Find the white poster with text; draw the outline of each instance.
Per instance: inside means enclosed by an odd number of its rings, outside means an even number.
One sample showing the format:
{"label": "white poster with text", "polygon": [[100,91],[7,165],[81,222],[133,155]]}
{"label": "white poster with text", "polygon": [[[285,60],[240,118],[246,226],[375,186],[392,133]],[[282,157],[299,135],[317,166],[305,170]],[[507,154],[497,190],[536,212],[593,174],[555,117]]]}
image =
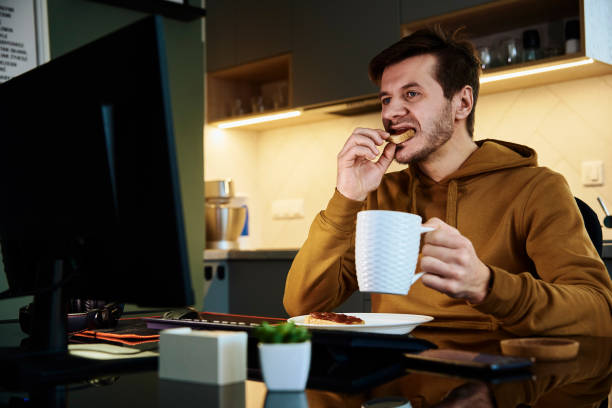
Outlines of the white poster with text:
{"label": "white poster with text", "polygon": [[37,39],[34,0],[0,0],[0,83],[4,82],[16,76],[37,66]]}

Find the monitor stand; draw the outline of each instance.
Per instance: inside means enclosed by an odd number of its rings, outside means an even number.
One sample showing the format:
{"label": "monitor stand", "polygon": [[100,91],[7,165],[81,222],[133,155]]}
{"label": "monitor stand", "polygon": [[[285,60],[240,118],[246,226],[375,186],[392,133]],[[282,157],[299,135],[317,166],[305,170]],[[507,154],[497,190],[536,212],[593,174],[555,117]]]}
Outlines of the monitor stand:
{"label": "monitor stand", "polygon": [[30,338],[24,340],[20,347],[0,348],[0,386],[9,389],[27,391],[31,393],[32,397],[44,398],[58,395],[57,390],[65,384],[72,383],[119,373],[146,370],[155,370],[157,366],[157,357],[112,360],[94,360],[72,356],[68,353],[67,317],[66,299],[63,294],[62,282],[64,261],[56,259],[52,264],[53,274],[39,276],[53,276],[48,289],[35,294],[31,312]]}
{"label": "monitor stand", "polygon": [[[32,305],[30,325],[30,338],[31,342],[30,347],[31,351],[43,353],[48,355],[55,354],[61,355],[67,353],[67,311],[66,302],[63,295],[63,289],[62,285],[64,262],[63,260],[55,260],[52,265],[52,270],[50,288],[34,295],[34,301]],[[43,273],[41,276],[48,276]]]}

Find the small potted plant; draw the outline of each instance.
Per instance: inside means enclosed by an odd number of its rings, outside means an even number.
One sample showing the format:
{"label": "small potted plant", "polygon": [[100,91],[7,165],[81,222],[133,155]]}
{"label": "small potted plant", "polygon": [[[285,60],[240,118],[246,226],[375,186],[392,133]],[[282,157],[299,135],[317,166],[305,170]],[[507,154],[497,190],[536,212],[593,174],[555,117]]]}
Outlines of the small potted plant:
{"label": "small potted plant", "polygon": [[259,351],[260,364],[265,384],[270,391],[300,391],[304,390],[309,373],[311,357],[311,349],[310,334],[306,328],[297,326],[292,322],[275,325],[270,325],[266,321],[256,329],[255,334],[259,341],[258,347]]}

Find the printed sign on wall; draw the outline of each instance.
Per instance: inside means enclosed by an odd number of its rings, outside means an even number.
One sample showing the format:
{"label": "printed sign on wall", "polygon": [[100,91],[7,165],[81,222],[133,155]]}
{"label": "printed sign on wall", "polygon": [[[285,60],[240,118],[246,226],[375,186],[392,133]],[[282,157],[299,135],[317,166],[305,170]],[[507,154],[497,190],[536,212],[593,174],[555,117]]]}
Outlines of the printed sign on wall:
{"label": "printed sign on wall", "polygon": [[37,39],[34,0],[0,0],[0,83],[4,82],[16,76],[37,66],[38,65],[37,48]]}

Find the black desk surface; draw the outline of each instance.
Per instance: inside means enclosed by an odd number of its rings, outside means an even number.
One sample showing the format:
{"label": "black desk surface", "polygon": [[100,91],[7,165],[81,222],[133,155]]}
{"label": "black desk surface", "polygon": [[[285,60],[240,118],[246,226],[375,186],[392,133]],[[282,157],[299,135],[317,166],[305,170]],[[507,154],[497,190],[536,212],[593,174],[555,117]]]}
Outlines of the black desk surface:
{"label": "black desk surface", "polygon": [[[178,382],[159,379],[155,370],[134,372],[126,371],[65,385],[51,386],[28,391],[0,389],[0,406],[36,406],[34,401],[40,401],[39,406],[76,407],[172,407],[254,407],[360,407],[366,402],[392,397],[410,402],[409,407],[484,407],[489,406],[506,407],[529,406],[562,408],[567,407],[600,407],[610,391],[612,382],[612,338],[579,337],[581,345],[577,359],[561,362],[536,363],[529,377],[501,380],[494,378],[470,378],[450,373],[423,372],[404,367],[399,369],[392,361],[367,359],[368,363],[353,362],[353,373],[330,366],[327,378],[322,367],[316,367],[316,378],[304,393],[268,393],[256,370],[249,370],[250,379],[246,382],[220,387]],[[418,328],[412,334],[436,344],[440,347],[491,353],[499,353],[499,340],[509,336],[496,332],[492,333]],[[17,324],[0,324],[0,346],[13,345],[20,336]],[[363,381],[364,373],[357,369],[360,365],[373,373],[379,373],[372,382]],[[352,381],[353,387],[346,387]]]}

